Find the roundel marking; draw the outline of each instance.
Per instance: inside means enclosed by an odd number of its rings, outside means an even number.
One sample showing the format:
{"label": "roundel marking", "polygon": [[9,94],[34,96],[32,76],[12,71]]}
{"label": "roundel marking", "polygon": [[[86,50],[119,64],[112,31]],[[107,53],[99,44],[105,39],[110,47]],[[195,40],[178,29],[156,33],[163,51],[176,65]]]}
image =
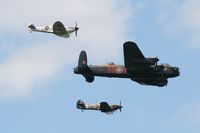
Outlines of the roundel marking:
{"label": "roundel marking", "polygon": [[115,71],[117,74],[121,74],[123,72],[123,68],[121,67],[117,67],[116,66]]}
{"label": "roundel marking", "polygon": [[86,60],[82,60],[84,61],[82,62],[84,65],[87,64]]}
{"label": "roundel marking", "polygon": [[49,28],[49,26],[45,26],[45,30],[48,30]]}

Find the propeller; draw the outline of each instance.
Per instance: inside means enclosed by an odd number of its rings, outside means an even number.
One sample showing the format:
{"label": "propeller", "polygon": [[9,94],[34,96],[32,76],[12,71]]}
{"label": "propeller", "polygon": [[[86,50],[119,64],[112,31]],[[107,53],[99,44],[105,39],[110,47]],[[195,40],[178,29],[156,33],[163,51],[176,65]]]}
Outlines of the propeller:
{"label": "propeller", "polygon": [[155,57],[157,60],[155,64],[157,67],[158,63],[159,59],[158,60],[158,55]]}
{"label": "propeller", "polygon": [[120,105],[119,111],[120,109],[120,113],[122,111],[121,107],[122,108],[121,104],[121,100],[119,105]]}
{"label": "propeller", "polygon": [[28,23],[27,28],[28,26],[28,30],[31,34],[32,33],[32,29],[33,25],[32,23]]}
{"label": "propeller", "polygon": [[167,88],[168,82],[167,80],[165,85]]}
{"label": "propeller", "polygon": [[77,32],[79,29],[77,25],[77,23],[76,21],[75,28],[75,35],[77,38]]}

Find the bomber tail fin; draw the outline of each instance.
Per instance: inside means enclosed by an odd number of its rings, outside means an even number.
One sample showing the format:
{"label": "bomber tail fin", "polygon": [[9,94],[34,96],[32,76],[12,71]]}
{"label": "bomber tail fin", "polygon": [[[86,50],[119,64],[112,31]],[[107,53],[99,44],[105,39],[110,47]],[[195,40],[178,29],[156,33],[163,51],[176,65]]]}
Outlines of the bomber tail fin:
{"label": "bomber tail fin", "polygon": [[78,67],[74,68],[74,73],[79,74],[81,74],[85,77],[86,81],[90,83],[94,81],[94,76],[92,75],[92,71],[87,64],[87,55],[85,51],[84,50],[82,51],[81,52],[79,56]]}
{"label": "bomber tail fin", "polygon": [[85,51],[83,50],[82,50],[79,56],[78,67],[87,67],[87,55]]}

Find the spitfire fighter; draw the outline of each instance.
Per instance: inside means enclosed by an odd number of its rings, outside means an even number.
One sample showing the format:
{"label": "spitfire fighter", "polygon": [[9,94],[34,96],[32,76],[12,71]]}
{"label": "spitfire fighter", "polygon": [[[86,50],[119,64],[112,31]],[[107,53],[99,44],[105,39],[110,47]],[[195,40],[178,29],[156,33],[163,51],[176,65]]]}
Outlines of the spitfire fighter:
{"label": "spitfire fighter", "polygon": [[74,69],[74,73],[76,74],[80,74],[84,76],[86,81],[89,82],[93,82],[95,76],[108,77],[124,78],[128,78],[140,84],[145,85],[149,85],[161,87],[166,86],[168,82],[168,78],[171,78],[176,77],[180,75],[179,68],[177,67],[173,67],[167,64],[163,64],[159,65],[156,63],[160,60],[157,58],[145,58],[144,56],[138,47],[136,43],[132,42],[128,41],[130,42],[125,42],[123,46],[124,54],[124,66],[122,65],[116,65],[113,63],[108,64],[104,65],[87,65],[87,56],[85,51],[81,51],[80,55],[79,56],[78,66]]}
{"label": "spitfire fighter", "polygon": [[28,27],[31,33],[33,31],[37,32],[52,33],[58,36],[65,38],[69,38],[70,34],[74,32],[75,32],[76,37],[77,36],[77,32],[79,28],[77,26],[77,22],[74,27],[72,26],[68,26],[68,27],[63,25],[60,21],[58,21],[54,23],[53,26],[43,26],[35,27],[35,25],[33,24],[28,25]]}
{"label": "spitfire fighter", "polygon": [[102,112],[106,113],[110,114],[108,113],[113,113],[115,111],[119,109],[121,113],[122,105],[121,107],[121,103],[120,101],[120,105],[110,105],[106,102],[103,102],[95,104],[85,104],[82,100],[78,100],[76,106],[77,108],[83,110],[81,111],[86,110],[98,110]]}

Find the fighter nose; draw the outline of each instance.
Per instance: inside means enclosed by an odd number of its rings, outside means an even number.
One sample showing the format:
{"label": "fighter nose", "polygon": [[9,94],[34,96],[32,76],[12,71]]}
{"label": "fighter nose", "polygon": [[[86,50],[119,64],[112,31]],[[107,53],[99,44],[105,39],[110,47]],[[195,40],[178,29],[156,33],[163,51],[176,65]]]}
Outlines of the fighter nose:
{"label": "fighter nose", "polygon": [[80,29],[77,27],[75,27],[75,31],[78,31]]}
{"label": "fighter nose", "polygon": [[122,110],[122,106],[120,104],[119,109],[121,113]]}

